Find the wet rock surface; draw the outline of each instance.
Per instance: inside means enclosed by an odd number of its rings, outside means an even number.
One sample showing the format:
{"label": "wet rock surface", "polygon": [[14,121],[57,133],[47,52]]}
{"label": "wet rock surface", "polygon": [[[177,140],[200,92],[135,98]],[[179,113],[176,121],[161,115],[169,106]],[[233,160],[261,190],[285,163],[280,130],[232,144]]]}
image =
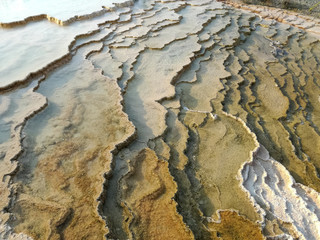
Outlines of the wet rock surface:
{"label": "wet rock surface", "polygon": [[[320,239],[320,207],[319,195],[320,117],[320,45],[317,21],[277,10],[226,4],[212,0],[160,1],[123,2],[112,9],[67,22],[68,26],[39,19],[1,27],[1,42],[9,46],[0,50],[9,60],[1,59],[0,100],[0,239],[309,239]],[[27,32],[42,28],[48,31],[39,42],[26,40],[27,46],[16,40],[8,44],[11,36],[22,36]],[[31,49],[41,42],[48,53],[41,55]],[[14,71],[16,64],[25,60],[24,65]],[[17,60],[10,58],[11,54],[17,54]]]}

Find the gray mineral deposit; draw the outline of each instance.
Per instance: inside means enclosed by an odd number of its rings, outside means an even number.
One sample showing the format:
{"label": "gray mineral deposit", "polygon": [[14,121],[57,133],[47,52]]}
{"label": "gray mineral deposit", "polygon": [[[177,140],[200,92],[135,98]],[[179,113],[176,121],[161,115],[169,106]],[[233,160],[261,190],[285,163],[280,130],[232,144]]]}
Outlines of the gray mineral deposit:
{"label": "gray mineral deposit", "polygon": [[56,240],[151,239],[280,240],[320,240],[320,19],[293,11],[256,4],[262,1],[175,0],[97,0],[88,1],[53,0],[0,0],[0,240]]}

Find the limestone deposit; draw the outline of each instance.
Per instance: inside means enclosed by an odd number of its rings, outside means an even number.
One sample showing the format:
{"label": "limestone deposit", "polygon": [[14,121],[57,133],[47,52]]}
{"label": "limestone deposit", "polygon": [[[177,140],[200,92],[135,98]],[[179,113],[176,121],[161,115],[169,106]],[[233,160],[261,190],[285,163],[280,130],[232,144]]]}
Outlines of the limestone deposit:
{"label": "limestone deposit", "polygon": [[279,9],[210,0],[139,0],[135,1],[123,1],[107,6],[74,7],[73,14],[49,8],[0,19],[0,179],[0,239],[225,239],[295,239],[320,240],[320,67],[320,20]]}

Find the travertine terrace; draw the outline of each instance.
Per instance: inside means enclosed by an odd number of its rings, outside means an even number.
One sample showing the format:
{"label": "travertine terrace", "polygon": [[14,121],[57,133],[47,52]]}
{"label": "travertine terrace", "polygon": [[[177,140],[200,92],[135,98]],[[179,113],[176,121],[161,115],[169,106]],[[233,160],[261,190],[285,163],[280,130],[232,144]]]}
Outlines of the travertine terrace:
{"label": "travertine terrace", "polygon": [[94,10],[79,8],[82,15],[59,15],[59,11],[46,12],[5,21],[1,19],[0,40],[0,239],[226,239],[295,239],[320,240],[320,29],[319,20],[269,8],[233,5],[212,0],[142,0],[138,1],[119,1],[115,5]]}

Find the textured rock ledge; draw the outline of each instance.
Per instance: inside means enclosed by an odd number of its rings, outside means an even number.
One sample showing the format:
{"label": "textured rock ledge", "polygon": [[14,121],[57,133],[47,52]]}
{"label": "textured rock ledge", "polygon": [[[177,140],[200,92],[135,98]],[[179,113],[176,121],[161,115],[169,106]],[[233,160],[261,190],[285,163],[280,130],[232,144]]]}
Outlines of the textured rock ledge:
{"label": "textured rock ledge", "polygon": [[[44,56],[48,64],[41,71],[31,70],[32,74],[22,81],[6,76],[15,86],[5,84],[0,96],[1,154],[2,171],[1,236],[40,239],[161,239],[165,238],[186,239],[318,239],[320,181],[318,176],[320,135],[319,78],[320,48],[318,36],[302,29],[306,22],[297,23],[294,19],[289,24],[259,17],[254,13],[237,9],[213,0],[155,1],[149,0],[105,13],[94,19],[82,19],[69,25],[67,49],[56,49],[64,55],[57,63],[51,54]],[[20,29],[27,31],[48,25],[46,21],[28,23]],[[49,31],[58,35],[67,28],[53,24]],[[16,151],[10,150],[11,142],[17,145]],[[17,74],[23,75],[26,69],[20,69]]]}

